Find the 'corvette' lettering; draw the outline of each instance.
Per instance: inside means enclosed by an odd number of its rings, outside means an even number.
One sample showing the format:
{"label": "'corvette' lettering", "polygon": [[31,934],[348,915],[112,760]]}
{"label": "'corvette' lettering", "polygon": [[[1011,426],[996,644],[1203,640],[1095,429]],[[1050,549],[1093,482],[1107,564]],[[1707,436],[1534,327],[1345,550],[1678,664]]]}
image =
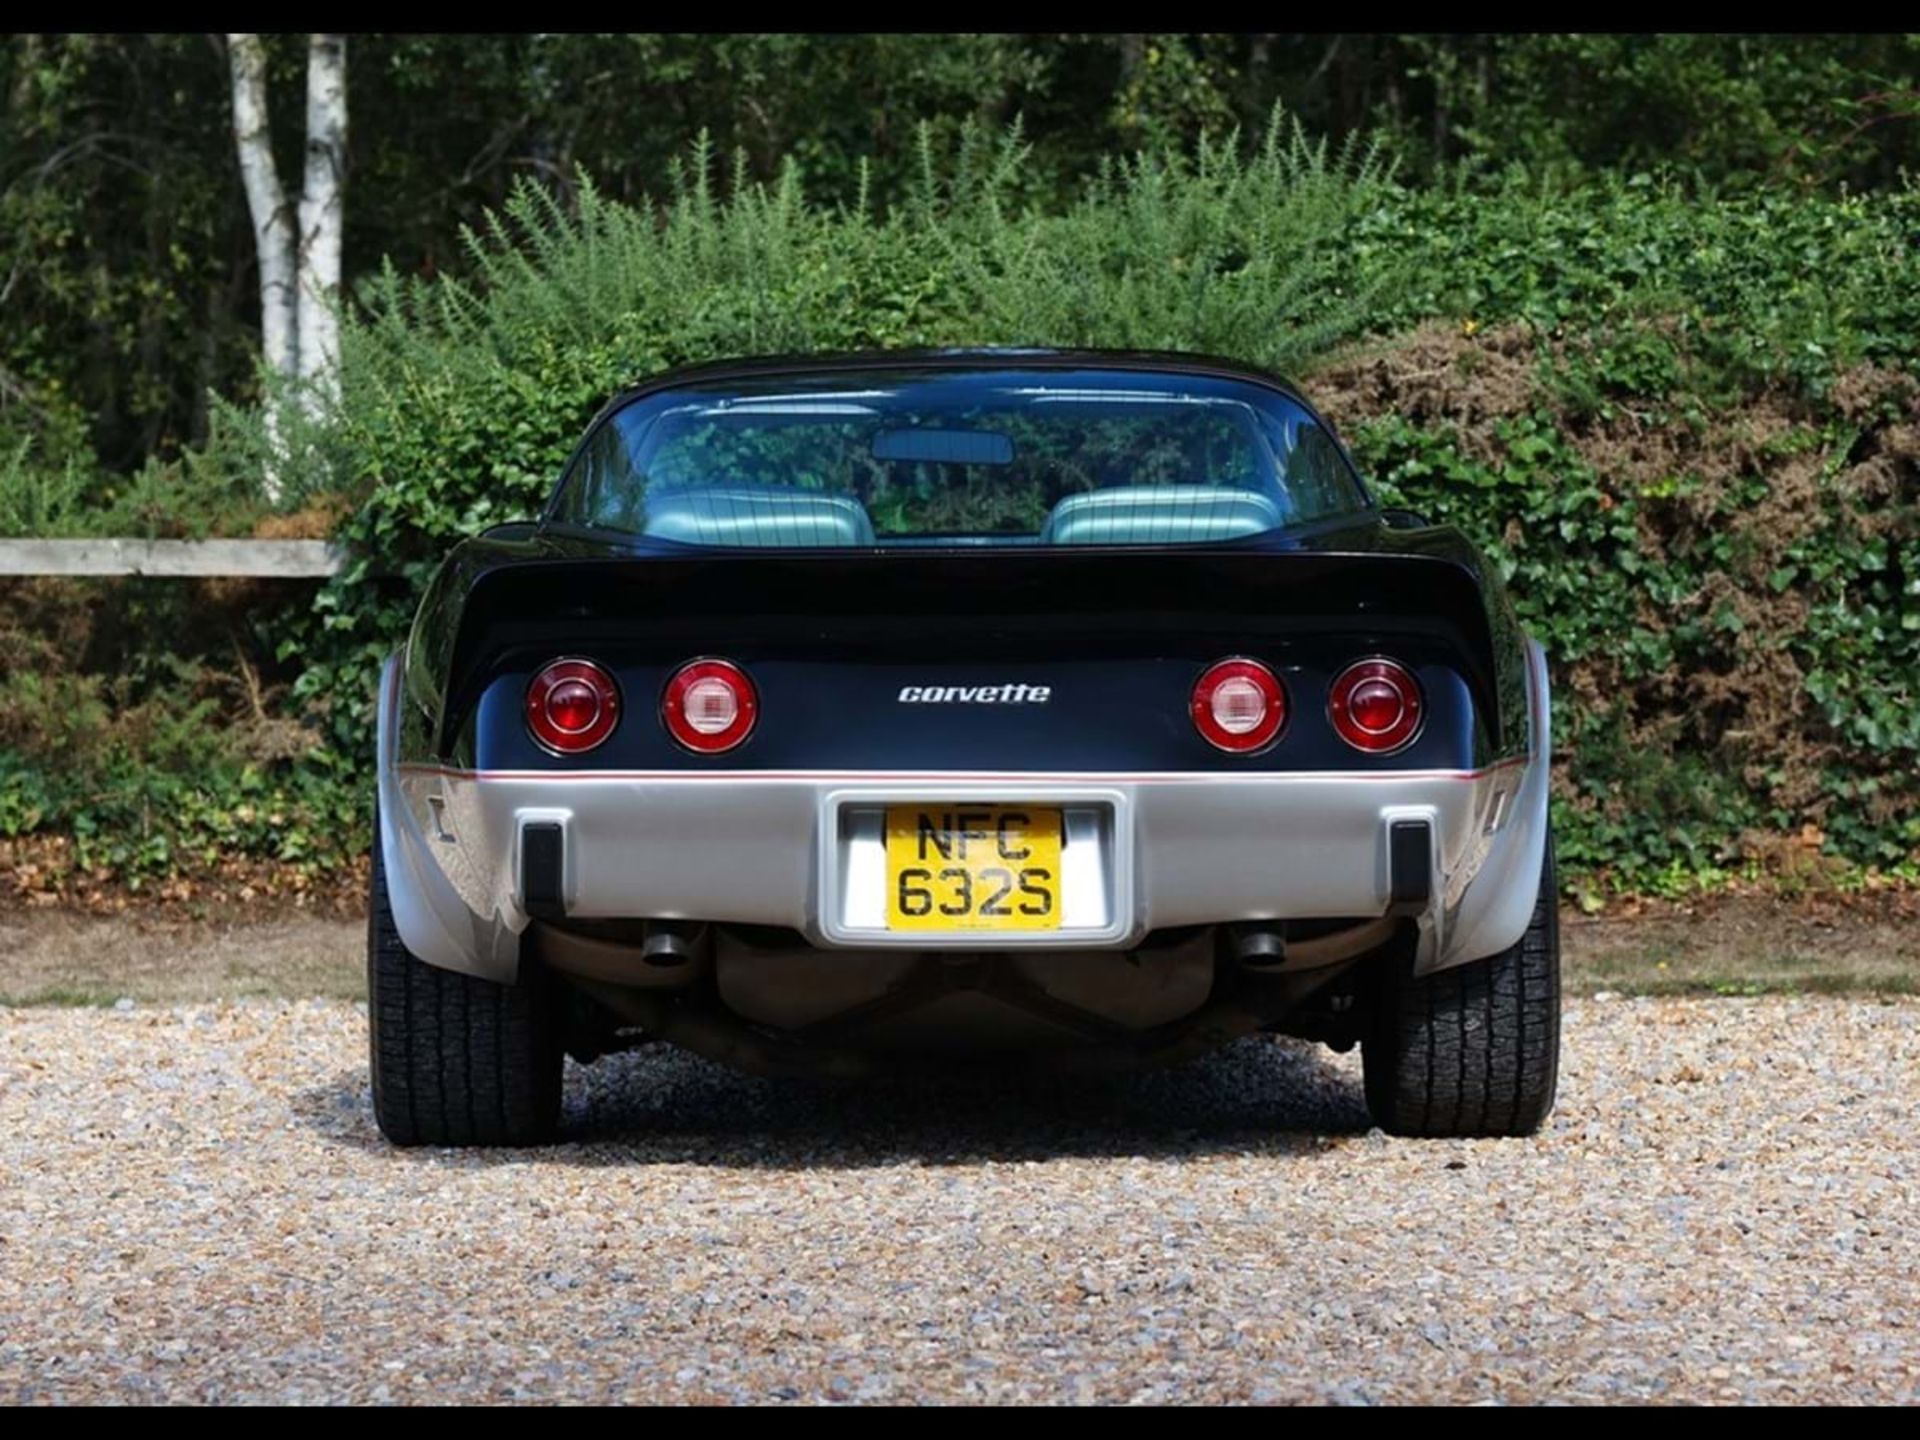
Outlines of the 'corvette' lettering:
{"label": "'corvette' lettering", "polygon": [[898,703],[913,704],[1044,704],[1050,701],[1051,687],[1010,683],[984,686],[907,686],[902,688],[897,697]]}

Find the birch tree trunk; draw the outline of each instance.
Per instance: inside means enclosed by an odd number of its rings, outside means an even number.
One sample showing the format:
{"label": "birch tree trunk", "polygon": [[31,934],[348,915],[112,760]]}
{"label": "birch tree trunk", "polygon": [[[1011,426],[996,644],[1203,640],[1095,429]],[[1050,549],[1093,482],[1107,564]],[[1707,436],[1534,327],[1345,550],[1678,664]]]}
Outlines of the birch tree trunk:
{"label": "birch tree trunk", "polygon": [[346,36],[342,34],[313,34],[310,39],[306,115],[306,157],[299,220],[297,327],[298,370],[309,411],[320,409],[337,395],[339,344],[337,300],[341,280],[344,181],[347,120],[345,80]]}
{"label": "birch tree trunk", "polygon": [[[259,35],[236,33],[227,35],[233,88],[233,128],[242,176],[254,229],[260,281],[263,350],[270,369],[297,386],[308,413],[316,413],[338,394],[339,328],[336,304],[341,278],[346,126],[346,36],[316,33],[309,38],[305,165],[296,221],[273,159],[267,98],[265,50]],[[285,453],[281,396],[270,391],[263,404],[269,451],[263,490],[270,501],[278,500]]]}
{"label": "birch tree trunk", "polygon": [[233,126],[242,178],[255,236],[262,315],[262,343],[268,365],[289,379],[298,373],[294,220],[273,158],[267,102],[265,53],[259,34],[228,34],[233,100]]}

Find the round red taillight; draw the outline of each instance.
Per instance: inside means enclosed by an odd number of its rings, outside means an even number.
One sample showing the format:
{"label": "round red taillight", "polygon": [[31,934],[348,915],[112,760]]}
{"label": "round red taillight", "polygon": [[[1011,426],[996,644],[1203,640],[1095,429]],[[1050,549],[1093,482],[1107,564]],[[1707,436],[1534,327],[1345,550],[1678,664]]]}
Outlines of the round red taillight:
{"label": "round red taillight", "polygon": [[740,668],[725,660],[698,660],[682,666],[668,682],[661,701],[662,720],[670,735],[685,748],[701,754],[718,754],[732,749],[747,739],[759,716],[756,686]]}
{"label": "round red taillight", "polygon": [[529,730],[539,744],[553,753],[565,755],[584,753],[603,743],[617,725],[620,709],[620,695],[611,675],[594,663],[583,660],[558,660],[536,674],[526,693],[526,716]]}
{"label": "round red taillight", "polygon": [[1199,733],[1217,748],[1234,753],[1250,753],[1269,745],[1279,734],[1288,718],[1285,688],[1271,670],[1260,662],[1244,659],[1227,659],[1210,666],[1195,684],[1191,699],[1191,716]]}
{"label": "round red taillight", "polygon": [[1424,715],[1419,685],[1405,668],[1389,660],[1366,660],[1350,666],[1335,679],[1330,692],[1329,713],[1335,729],[1347,743],[1367,753],[1386,754],[1403,748],[1418,735]]}

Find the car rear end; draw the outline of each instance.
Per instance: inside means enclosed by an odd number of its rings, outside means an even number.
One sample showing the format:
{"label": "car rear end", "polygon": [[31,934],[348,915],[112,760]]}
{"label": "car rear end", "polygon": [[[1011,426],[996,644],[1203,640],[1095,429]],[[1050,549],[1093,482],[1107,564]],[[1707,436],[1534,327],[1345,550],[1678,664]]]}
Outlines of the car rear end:
{"label": "car rear end", "polygon": [[381,818],[395,929],[421,963],[508,988],[538,971],[588,998],[604,1025],[588,1051],[635,1027],[760,1071],[862,1069],[874,1058],[986,1052],[1046,1064],[1140,1064],[1177,1058],[1252,1029],[1283,1027],[1344,1043],[1361,1038],[1374,966],[1423,977],[1509,951],[1534,917],[1545,850],[1545,671],[1471,547],[1450,531],[1386,526],[1316,416],[1295,397],[1240,376],[1081,364],[794,371],[669,388],[614,409],[590,435],[542,525],[479,540],[448,562],[382,692]]}

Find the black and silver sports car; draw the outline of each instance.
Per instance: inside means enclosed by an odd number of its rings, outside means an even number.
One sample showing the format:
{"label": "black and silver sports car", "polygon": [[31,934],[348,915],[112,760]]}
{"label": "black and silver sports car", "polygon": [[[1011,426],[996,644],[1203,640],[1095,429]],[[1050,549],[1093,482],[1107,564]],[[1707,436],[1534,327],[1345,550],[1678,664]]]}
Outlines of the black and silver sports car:
{"label": "black and silver sports car", "polygon": [[1008,350],[875,353],[706,365],[668,373],[620,395],[593,420],[538,521],[494,528],[448,555],[382,680],[370,951],[373,1086],[380,1127],[397,1143],[524,1143],[558,1129],[562,1062],[657,1038],[763,1074],[855,1074],[890,1064],[977,1062],[1086,1068],[1167,1063],[1259,1030],[1363,1047],[1367,1105],[1388,1131],[1425,1135],[1526,1134],[1553,1104],[1559,1039],[1558,945],[1548,803],[1550,706],[1542,650],[1519,630],[1495,570],[1458,531],[1375,506],[1329,425],[1293,388],[1237,364],[1186,355]]}

